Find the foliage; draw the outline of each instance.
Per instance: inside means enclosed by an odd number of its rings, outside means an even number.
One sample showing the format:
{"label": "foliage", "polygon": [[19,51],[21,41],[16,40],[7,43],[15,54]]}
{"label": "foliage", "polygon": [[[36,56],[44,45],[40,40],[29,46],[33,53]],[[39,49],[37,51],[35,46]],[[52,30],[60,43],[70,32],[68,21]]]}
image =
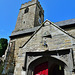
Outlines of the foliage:
{"label": "foliage", "polygon": [[8,44],[8,40],[4,38],[1,38],[0,41],[0,57],[4,54]]}

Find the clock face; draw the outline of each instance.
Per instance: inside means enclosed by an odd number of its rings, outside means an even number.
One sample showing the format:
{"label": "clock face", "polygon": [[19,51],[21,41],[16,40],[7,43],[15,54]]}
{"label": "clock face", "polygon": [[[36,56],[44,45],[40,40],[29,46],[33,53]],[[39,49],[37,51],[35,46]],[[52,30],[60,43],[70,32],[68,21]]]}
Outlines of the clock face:
{"label": "clock face", "polygon": [[41,18],[39,18],[39,22],[41,25]]}

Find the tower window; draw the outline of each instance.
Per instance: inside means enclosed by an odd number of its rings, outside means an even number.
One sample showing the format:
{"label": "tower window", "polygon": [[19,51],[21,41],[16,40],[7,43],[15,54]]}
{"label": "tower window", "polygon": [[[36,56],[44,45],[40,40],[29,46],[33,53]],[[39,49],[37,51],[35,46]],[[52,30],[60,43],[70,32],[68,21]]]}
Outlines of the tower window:
{"label": "tower window", "polygon": [[39,22],[41,25],[41,19],[39,17]]}
{"label": "tower window", "polygon": [[39,11],[39,15],[41,18],[41,11]]}
{"label": "tower window", "polygon": [[29,9],[28,7],[27,7],[24,12],[24,13],[28,13]]}

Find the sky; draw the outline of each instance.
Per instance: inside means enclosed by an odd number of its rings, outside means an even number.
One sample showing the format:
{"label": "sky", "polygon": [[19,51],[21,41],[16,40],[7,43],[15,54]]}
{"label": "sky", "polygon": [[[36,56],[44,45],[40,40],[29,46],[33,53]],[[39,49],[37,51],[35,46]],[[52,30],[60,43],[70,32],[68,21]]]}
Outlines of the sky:
{"label": "sky", "polygon": [[[21,6],[21,4],[25,4],[24,3],[32,0],[0,0],[0,38],[5,38],[9,40],[10,38],[9,37],[14,29],[16,24],[17,19],[19,12],[19,10]],[[75,18],[75,0],[39,0],[42,7],[43,7],[44,11],[44,21],[47,19],[53,22],[57,22],[61,21]]]}

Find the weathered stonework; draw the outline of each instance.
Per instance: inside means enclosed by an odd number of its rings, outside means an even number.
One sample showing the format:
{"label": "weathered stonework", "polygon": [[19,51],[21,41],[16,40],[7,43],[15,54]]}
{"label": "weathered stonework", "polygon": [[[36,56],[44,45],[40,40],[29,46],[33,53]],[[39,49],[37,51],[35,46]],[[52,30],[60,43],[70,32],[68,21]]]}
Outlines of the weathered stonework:
{"label": "weathered stonework", "polygon": [[[39,18],[41,18],[41,24],[44,20],[44,11],[39,2],[37,1],[39,0],[34,0],[27,3],[23,4],[22,4],[21,8],[19,12],[19,13],[16,24],[15,29],[13,32],[24,30],[26,29],[35,27],[40,25],[39,22]],[[27,7],[29,8],[29,11],[26,13],[24,13]],[[41,11],[41,17],[39,17],[39,11]]]}
{"label": "weathered stonework", "polygon": [[75,27],[70,27],[72,28],[65,29],[68,33],[74,36],[75,36]]}
{"label": "weathered stonework", "polygon": [[[61,31],[59,30],[55,27],[51,25],[47,25],[49,26],[42,27],[38,32],[38,33],[35,34],[33,38],[29,41],[27,46],[29,46],[25,48],[25,50],[26,52],[30,50],[31,51],[39,51],[43,50],[43,51],[48,49],[53,50],[58,49],[62,49],[71,48],[72,47],[71,42],[71,40],[69,36],[65,34]],[[46,38],[42,37],[43,35],[46,31],[49,31],[52,37],[53,38]],[[43,44],[44,46],[44,42],[45,40],[48,46],[48,48],[44,47]],[[50,27],[51,27],[51,28],[50,29]],[[38,37],[39,37],[39,38],[38,39]],[[60,38],[61,38],[61,39],[60,40]],[[32,41],[32,42],[31,43],[31,41]],[[35,41],[35,42],[34,43],[34,41]]]}
{"label": "weathered stonework", "polygon": [[[24,37],[15,39],[15,50],[14,55],[16,63],[18,59],[17,59],[19,55],[19,51],[20,53],[19,49],[22,45],[23,47],[23,45],[30,37],[31,36],[26,36]],[[11,41],[13,41],[12,39]]]}
{"label": "weathered stonework", "polygon": [[[47,20],[44,23],[44,11],[39,2],[37,1],[39,0],[33,0],[27,3],[23,4],[22,4],[17,20],[15,28],[10,37],[10,40],[9,45],[5,53],[4,61],[4,69],[2,74],[5,75],[34,75],[34,71],[35,67],[36,67],[40,64],[46,62],[48,62],[48,68],[50,72],[49,73],[51,72],[52,66],[53,65],[57,65],[62,67],[65,75],[72,75],[72,74],[75,69],[74,70],[75,56],[75,28],[67,28],[64,30],[55,24]],[[24,13],[27,8],[29,8],[29,11],[25,13]],[[40,21],[41,23],[38,22]],[[40,12],[42,13],[39,13]]]}
{"label": "weathered stonework", "polygon": [[[57,28],[60,28],[57,26],[56,28],[56,26],[52,24],[47,24],[49,25],[42,26],[41,29],[39,27],[40,30],[35,32],[34,36],[30,39],[26,45],[19,49],[19,56],[15,58],[17,58],[17,62],[15,63],[18,63],[18,64],[16,64],[15,69],[15,75],[18,75],[19,73],[19,75],[23,73],[21,73],[22,71],[22,66],[23,68],[24,63],[25,59],[24,61],[26,52],[40,52],[48,50],[51,51],[57,50],[66,49],[72,48],[72,44],[71,41],[72,43],[72,38],[68,35],[63,32],[62,33],[62,28],[61,30]],[[60,59],[61,59],[65,62],[66,60],[68,63],[69,60],[69,56],[65,55],[64,56],[62,55],[61,54]],[[34,59],[36,58],[33,57],[28,57],[27,64],[30,64],[28,63]],[[52,37],[50,37],[46,38],[48,37],[43,37],[43,35],[46,35],[47,36],[46,32],[49,32],[51,36]],[[44,45],[44,41],[46,41],[46,43],[48,46],[49,47],[45,47]],[[20,64],[21,68],[19,68],[19,66]],[[72,68],[74,67],[72,66],[71,66]],[[64,59],[65,56],[65,61]],[[52,57],[54,57],[53,55]],[[39,57],[35,57],[37,58]],[[68,65],[70,64],[66,64]],[[72,69],[71,70],[72,72]]]}

